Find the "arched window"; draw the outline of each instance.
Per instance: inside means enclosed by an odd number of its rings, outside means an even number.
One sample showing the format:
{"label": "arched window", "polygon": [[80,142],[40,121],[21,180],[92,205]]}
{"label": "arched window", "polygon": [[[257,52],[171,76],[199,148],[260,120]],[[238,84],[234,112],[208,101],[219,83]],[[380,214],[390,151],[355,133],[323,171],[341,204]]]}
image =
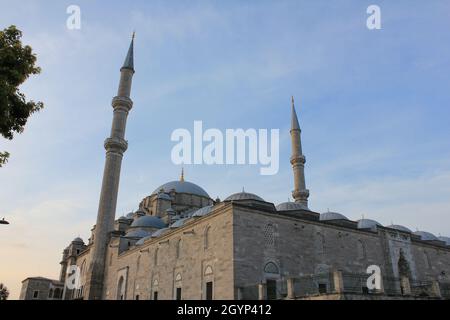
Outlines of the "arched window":
{"label": "arched window", "polygon": [[124,278],[125,277],[121,276],[118,283],[117,290],[117,300],[124,300],[125,296],[124,287],[125,283]]}
{"label": "arched window", "polygon": [[266,264],[264,268],[264,272],[270,274],[279,274],[279,270],[276,264],[272,262],[270,262]]}
{"label": "arched window", "polygon": [[182,241],[180,238],[177,242],[176,249],[176,258],[180,258],[181,256],[182,245]]}
{"label": "arched window", "polygon": [[269,248],[270,248],[274,247],[275,243],[275,235],[274,237],[275,230],[274,226],[271,224],[267,224],[264,229],[264,238],[265,246]]}
{"label": "arched window", "polygon": [[210,226],[206,227],[204,234],[204,248],[205,250],[209,248],[210,242],[209,244],[210,240]]}
{"label": "arched window", "polygon": [[48,297],[51,298],[53,298],[53,289],[51,288],[49,292],[49,293]]}

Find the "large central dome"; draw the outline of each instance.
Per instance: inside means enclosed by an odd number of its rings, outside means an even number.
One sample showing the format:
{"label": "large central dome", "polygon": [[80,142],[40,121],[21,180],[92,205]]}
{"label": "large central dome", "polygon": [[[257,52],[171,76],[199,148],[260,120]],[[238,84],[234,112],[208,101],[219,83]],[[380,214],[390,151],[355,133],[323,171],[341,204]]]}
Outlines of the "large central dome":
{"label": "large central dome", "polygon": [[162,191],[167,193],[171,191],[173,189],[175,189],[175,192],[179,193],[183,193],[192,194],[204,197],[210,198],[208,194],[204,189],[197,185],[193,183],[186,181],[173,181],[165,184],[161,186],[154,190],[155,191],[151,194],[156,194],[160,192],[161,189]]}

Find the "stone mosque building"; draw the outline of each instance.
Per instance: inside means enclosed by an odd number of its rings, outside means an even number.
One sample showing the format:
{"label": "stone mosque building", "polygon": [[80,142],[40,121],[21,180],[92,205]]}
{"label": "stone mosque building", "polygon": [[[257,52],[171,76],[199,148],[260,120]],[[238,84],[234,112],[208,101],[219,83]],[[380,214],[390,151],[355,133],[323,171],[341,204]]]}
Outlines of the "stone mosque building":
{"label": "stone mosque building", "polygon": [[[257,195],[244,191],[233,194],[221,201],[212,199],[204,188],[181,178],[158,187],[140,202],[139,210],[115,219],[116,206],[122,157],[127,148],[125,137],[126,119],[133,105],[130,95],[134,70],[133,58],[134,36],[120,74],[119,92],[112,102],[114,113],[111,134],[105,141],[106,159],[98,212],[97,221],[87,242],[76,237],[63,252],[59,280],[31,277],[23,281],[21,299],[109,299],[114,300],[207,299],[450,299],[450,237],[437,237],[426,231],[413,232],[402,225],[384,226],[374,220],[364,219],[355,222],[336,212],[317,213],[308,207],[309,192],[306,187],[304,172],[305,158],[302,152],[300,128],[293,101],[291,124],[292,155],[290,161],[293,169],[294,201],[276,205]],[[374,288],[368,285],[367,267],[377,265],[381,271],[380,285]]]}

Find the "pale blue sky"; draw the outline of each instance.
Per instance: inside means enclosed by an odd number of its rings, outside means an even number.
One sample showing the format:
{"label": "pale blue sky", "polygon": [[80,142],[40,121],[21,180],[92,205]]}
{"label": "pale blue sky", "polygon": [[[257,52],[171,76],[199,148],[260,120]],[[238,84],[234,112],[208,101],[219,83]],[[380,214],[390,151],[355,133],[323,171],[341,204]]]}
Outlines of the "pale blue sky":
{"label": "pale blue sky", "polygon": [[[109,133],[112,116],[111,99],[116,93],[120,68],[129,44],[131,32],[136,29],[135,73],[132,97],[135,104],[128,121],[127,136],[129,147],[123,162],[117,216],[136,208],[141,199],[163,183],[179,178],[180,168],[170,162],[171,132],[178,128],[192,129],[194,120],[203,120],[205,128],[279,128],[281,135],[280,172],[275,176],[259,176],[259,166],[186,166],[186,179],[200,185],[213,197],[223,198],[243,188],[275,203],[286,201],[291,196],[292,178],[289,156],[290,95],[295,95],[302,129],[303,150],[307,159],[306,176],[311,209],[321,212],[329,208],[356,220],[363,214],[384,224],[396,223],[450,236],[450,125],[450,3],[446,1],[188,1],[138,1],[108,4],[104,1],[0,1],[1,28],[15,23],[24,33],[23,41],[34,48],[42,74],[29,80],[22,88],[28,97],[45,102],[45,109],[31,118],[24,133],[11,142],[0,139],[0,149],[12,153],[9,164],[0,170],[0,216],[5,216],[13,224],[1,228],[2,253],[8,256],[7,263],[0,264],[0,277],[17,298],[21,280],[30,275],[57,277],[59,260],[63,248],[77,235],[88,238],[90,228],[95,222],[104,161],[103,141]],[[69,31],[66,27],[66,7],[71,4],[79,4],[82,14],[82,30]],[[369,31],[366,27],[366,10],[369,4],[379,4],[382,14],[382,30]]]}

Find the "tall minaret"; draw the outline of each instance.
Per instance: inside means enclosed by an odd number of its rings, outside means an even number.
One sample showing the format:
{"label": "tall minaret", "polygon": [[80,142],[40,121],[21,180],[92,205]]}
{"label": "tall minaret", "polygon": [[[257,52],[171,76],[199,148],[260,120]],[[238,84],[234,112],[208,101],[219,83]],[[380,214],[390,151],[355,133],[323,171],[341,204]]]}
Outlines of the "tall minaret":
{"label": "tall minaret", "polygon": [[305,177],[304,172],[304,165],[306,161],[305,157],[302,153],[301,138],[301,131],[298,120],[295,108],[294,101],[294,97],[292,97],[292,107],[291,130],[290,130],[292,146],[292,155],[290,161],[292,165],[294,174],[294,190],[292,193],[293,197],[297,203],[301,203],[307,207],[308,205],[309,190],[306,189]]}
{"label": "tall minaret", "polygon": [[112,104],[114,111],[111,133],[110,137],[105,140],[104,146],[106,150],[106,157],[96,225],[95,229],[91,259],[84,291],[84,299],[97,300],[103,298],[103,289],[106,253],[110,233],[114,228],[115,215],[122,159],[124,153],[127,149],[128,145],[125,136],[126,123],[128,114],[132,107],[133,103],[130,97],[131,86],[134,73],[133,53],[134,45],[134,32],[132,39],[124,64],[120,70],[121,74],[117,97],[113,97]]}

